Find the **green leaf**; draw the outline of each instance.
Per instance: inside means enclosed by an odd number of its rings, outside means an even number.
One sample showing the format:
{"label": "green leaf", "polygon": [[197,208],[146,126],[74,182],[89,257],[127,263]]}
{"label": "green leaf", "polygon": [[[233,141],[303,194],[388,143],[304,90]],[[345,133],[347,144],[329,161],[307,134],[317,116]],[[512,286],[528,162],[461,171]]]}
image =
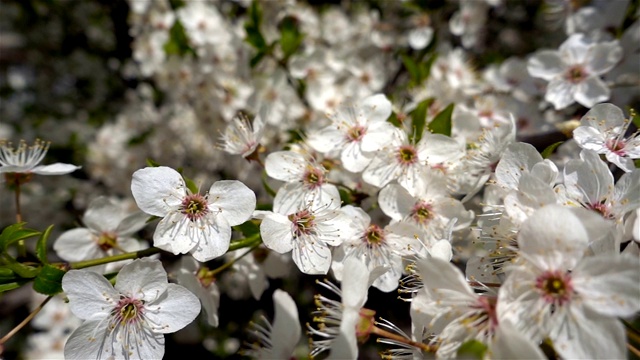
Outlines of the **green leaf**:
{"label": "green leaf", "polygon": [[10,269],[18,275],[23,278],[28,279],[36,277],[41,268],[29,266],[19,262],[7,255],[3,255],[2,258],[5,262],[5,266]]}
{"label": "green leaf", "polygon": [[33,287],[35,291],[42,294],[49,295],[54,295],[62,291],[61,281],[66,272],[51,265],[47,264],[48,265],[44,265],[42,269],[34,281]]}
{"label": "green leaf", "polygon": [[0,250],[4,252],[7,248],[9,246],[17,241],[26,239],[40,234],[40,232],[34,229],[22,228],[27,223],[21,222],[23,223],[19,223],[7,226],[0,234]]}
{"label": "green leaf", "polygon": [[550,145],[542,151],[541,155],[543,159],[548,159],[556,149],[558,146],[564,143],[564,141],[559,141],[561,142],[557,142]]}
{"label": "green leaf", "polygon": [[417,63],[416,63],[414,59],[409,56],[405,54],[401,54],[401,58],[403,63],[405,67],[409,73],[412,81],[414,85],[419,84],[421,81],[421,73]]}
{"label": "green leaf", "polygon": [[298,20],[291,16],[286,16],[280,23],[280,28],[281,36],[279,41],[282,51],[284,55],[284,60],[288,59],[298,48],[303,41],[304,35],[299,31],[299,27]]}
{"label": "green leaf", "polygon": [[428,127],[431,132],[435,134],[442,134],[447,136],[451,136],[452,120],[452,115],[454,108],[454,103],[451,103],[444,109],[438,114],[435,117],[429,124]]}
{"label": "green leaf", "polygon": [[169,32],[169,38],[164,45],[164,51],[167,56],[172,55],[177,55],[182,56],[189,53],[195,55],[195,51],[189,46],[189,40],[187,36],[184,28],[180,21],[176,19],[172,27]]}
{"label": "green leaf", "polygon": [[398,115],[394,112],[392,112],[391,116],[387,119],[387,123],[388,122],[395,126],[395,127],[402,128],[402,122],[398,117]]}
{"label": "green leaf", "polygon": [[188,178],[183,175],[183,178],[187,187],[192,194],[196,194],[199,193],[199,189],[195,182],[189,178]]}
{"label": "green leaf", "polygon": [[0,284],[0,293],[8,291],[22,287],[22,286],[30,281],[31,280],[18,280],[12,282],[4,283]]}
{"label": "green leaf", "polygon": [[146,162],[147,166],[150,167],[157,167],[162,166],[157,162],[152,159],[148,158],[147,157]]}
{"label": "green leaf", "polygon": [[243,235],[245,237],[249,237],[259,233],[260,229],[258,225],[252,220],[248,220],[242,224],[233,227],[235,231],[240,231]]}
{"label": "green leaf", "polygon": [[487,346],[483,343],[477,340],[471,340],[466,342],[461,345],[457,352],[457,357],[460,358],[470,359],[472,358],[479,359],[483,359],[484,355],[487,350]]}
{"label": "green leaf", "polygon": [[[632,120],[633,124],[639,129],[640,129],[640,114],[635,114]],[[631,114],[633,115],[634,113],[632,112]]]}
{"label": "green leaf", "polygon": [[48,264],[47,255],[47,241],[54,226],[55,225],[50,225],[41,235],[37,242],[36,247],[36,255],[39,260],[44,264]]}
{"label": "green leaf", "polygon": [[411,141],[416,144],[421,138],[425,128],[426,120],[428,109],[430,107],[434,100],[433,98],[428,98],[418,104],[416,108],[411,112],[412,122],[412,130]]}
{"label": "green leaf", "polygon": [[260,51],[264,51],[267,47],[267,43],[264,37],[261,33],[260,28],[262,16],[262,13],[257,1],[253,1],[249,10],[249,16],[247,21],[244,26],[246,32],[246,36],[245,41],[251,45],[260,52]]}

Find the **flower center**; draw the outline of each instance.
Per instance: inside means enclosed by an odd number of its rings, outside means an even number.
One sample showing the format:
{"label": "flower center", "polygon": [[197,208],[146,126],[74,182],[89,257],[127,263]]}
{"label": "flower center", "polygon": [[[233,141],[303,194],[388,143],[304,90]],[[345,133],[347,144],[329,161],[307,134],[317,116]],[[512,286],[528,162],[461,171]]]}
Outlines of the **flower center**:
{"label": "flower center", "polygon": [[209,212],[208,203],[206,197],[199,194],[192,194],[185,197],[182,202],[180,209],[181,213],[185,214],[191,221],[195,221],[201,218]]}
{"label": "flower center", "polygon": [[565,79],[570,82],[574,84],[576,84],[581,82],[588,77],[588,74],[584,68],[580,65],[576,65],[568,69],[566,73],[565,74]]}
{"label": "flower center", "polygon": [[605,201],[599,202],[601,203],[588,204],[587,207],[588,208],[601,214],[603,218],[608,219],[612,219],[615,217],[611,214],[610,209],[611,208],[607,205]]}
{"label": "flower center", "polygon": [[144,313],[144,301],[120,295],[121,297],[118,303],[112,311],[111,314],[115,319],[115,321],[124,325],[128,323],[134,323],[139,320],[141,320]]}
{"label": "flower center", "polygon": [[486,296],[480,296],[475,304],[471,305],[471,308],[475,309],[476,312],[462,320],[462,324],[468,326],[478,329],[483,329],[486,333],[486,335],[493,335],[499,323],[496,309],[497,299],[498,298]]}
{"label": "flower center", "polygon": [[362,239],[367,243],[368,248],[381,245],[385,240],[385,235],[383,229],[376,225],[370,225],[366,230]]}
{"label": "flower center", "polygon": [[310,211],[305,209],[297,213],[288,216],[289,220],[293,223],[293,230],[296,238],[297,237],[311,234],[315,225],[315,217]]}
{"label": "flower center", "polygon": [[607,139],[606,143],[606,147],[612,152],[619,156],[625,156],[626,154],[625,148],[626,142],[622,139]]}
{"label": "flower center", "polygon": [[97,243],[101,250],[106,252],[117,245],[117,236],[115,233],[111,232],[102,232],[99,237]]}
{"label": "flower center", "polygon": [[418,158],[417,153],[414,147],[410,145],[404,145],[399,148],[397,152],[396,157],[398,161],[401,165],[406,166],[411,165],[417,162]]}
{"label": "flower center", "polygon": [[568,302],[574,293],[573,287],[570,274],[559,270],[557,271],[548,271],[539,276],[536,280],[536,287],[541,293],[544,300],[548,303],[560,306]]}
{"label": "flower center", "polygon": [[346,136],[348,141],[351,142],[357,142],[361,141],[363,137],[366,133],[366,129],[362,126],[358,125],[351,127],[348,131]]}
{"label": "flower center", "polygon": [[314,167],[308,166],[303,176],[303,181],[306,186],[310,189],[314,189],[320,186],[324,183],[324,173],[322,169]]}
{"label": "flower center", "polygon": [[434,215],[432,205],[423,201],[418,201],[414,206],[411,212],[411,216],[418,224],[425,225],[432,219],[434,218]]}

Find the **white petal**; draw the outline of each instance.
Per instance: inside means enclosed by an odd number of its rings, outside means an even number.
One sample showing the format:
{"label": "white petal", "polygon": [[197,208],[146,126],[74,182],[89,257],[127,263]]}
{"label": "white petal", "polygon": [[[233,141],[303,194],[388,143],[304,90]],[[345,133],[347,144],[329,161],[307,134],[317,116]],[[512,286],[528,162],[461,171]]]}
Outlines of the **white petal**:
{"label": "white petal", "polygon": [[271,339],[272,343],[272,353],[276,358],[283,359],[288,359],[292,356],[293,352],[299,341],[301,336],[301,330],[296,303],[289,294],[277,288],[273,294],[274,310],[275,314]]}
{"label": "white petal", "polygon": [[530,338],[523,335],[516,327],[506,320],[501,320],[489,350],[492,359],[515,359],[546,360],[547,358],[536,343]]}
{"label": "white petal", "polygon": [[358,311],[344,311],[341,321],[338,336],[332,341],[330,353],[326,360],[335,360],[358,359],[358,348],[355,329],[358,323],[359,317]]}
{"label": "white petal", "polygon": [[92,200],[84,214],[82,219],[84,224],[89,228],[100,231],[115,231],[118,225],[125,215],[122,211],[122,208],[116,204],[113,200],[107,197],[102,196]]}
{"label": "white petal", "polygon": [[260,232],[265,246],[272,250],[282,254],[291,251],[293,248],[292,225],[291,221],[284,215],[272,213],[274,214],[267,215],[263,220],[260,226]]}
{"label": "white petal", "polygon": [[528,61],[527,66],[529,73],[532,77],[540,78],[549,81],[563,73],[566,67],[566,65],[557,51],[546,50],[536,52]]}
{"label": "white petal", "polygon": [[416,263],[419,272],[424,284],[425,288],[434,300],[449,298],[465,299],[473,302],[477,296],[469,286],[462,272],[449,262],[438,258],[426,258],[424,259],[419,259]]}
{"label": "white petal", "polygon": [[495,175],[499,185],[502,185],[514,190],[518,188],[519,179],[524,171],[528,171],[537,163],[543,161],[542,157],[532,145],[525,143],[517,142],[509,145],[503,154],[495,170]]}
{"label": "white petal", "polygon": [[101,275],[87,270],[70,270],[64,276],[62,280],[62,287],[69,299],[69,305],[73,314],[80,318],[85,320],[106,318],[117,303],[119,299],[119,295],[114,289],[108,280]]}
{"label": "white petal", "polygon": [[191,221],[183,214],[177,211],[170,213],[159,222],[153,235],[154,245],[164,250],[171,252],[175,255],[187,253],[193,249],[197,244],[201,235],[202,231],[195,223]]}
{"label": "white petal", "polygon": [[165,293],[154,301],[145,304],[145,308],[149,310],[145,314],[146,318],[153,324],[153,331],[160,333],[173,333],[183,328],[193,321],[200,312],[201,308],[200,302],[196,296],[184,287],[176,284],[168,284]]}
{"label": "white petal", "polygon": [[333,125],[330,125],[318,131],[312,132],[309,136],[306,142],[311,147],[315,150],[322,153],[326,153],[336,149],[340,146],[345,142],[345,133],[341,130],[337,128]]}
{"label": "white petal", "polygon": [[573,131],[573,137],[574,139],[580,147],[598,152],[602,152],[607,151],[605,144],[605,138],[604,134],[594,127],[588,126],[580,126]]}
{"label": "white petal", "polygon": [[344,261],[343,280],[341,285],[342,295],[342,302],[345,307],[359,311],[366,301],[369,284],[369,271],[366,266],[361,260],[354,257],[349,257]]}
{"label": "white petal", "polygon": [[558,330],[559,334],[551,334],[551,338],[554,344],[554,348],[562,358],[569,359],[626,359],[625,339],[624,328],[622,324],[617,318],[613,318],[601,316],[578,304],[572,304],[567,319],[571,319],[569,324],[562,326]]}
{"label": "white petal", "polygon": [[391,114],[392,110],[392,105],[391,103],[384,94],[376,94],[363,99],[361,106],[363,110],[363,114],[369,123],[372,122],[384,122],[388,119]]}
{"label": "white petal", "polygon": [[55,163],[54,164],[37,166],[30,171],[35,174],[44,175],[61,175],[70,173],[76,170],[81,168],[80,166],[76,166],[71,164]]}
{"label": "white petal", "polygon": [[79,360],[107,358],[112,355],[112,344],[113,338],[107,335],[107,329],[108,321],[94,320],[92,321],[86,321],[72,333],[65,343],[64,354],[64,359],[75,359]]}
{"label": "white petal", "polygon": [[348,142],[341,153],[340,159],[344,168],[351,172],[357,173],[363,171],[370,163],[374,156],[374,152],[364,152],[362,148],[362,142]]}
{"label": "white petal", "polygon": [[548,205],[539,209],[525,221],[518,235],[518,245],[520,250],[530,258],[536,260],[536,264],[543,269],[559,270],[564,269],[572,269],[582,256],[588,244],[588,234],[579,217],[569,209],[556,205]]}
{"label": "white petal", "polygon": [[303,155],[290,151],[279,151],[277,152],[273,152],[268,155],[265,161],[265,170],[270,177],[275,179],[287,182],[300,181],[304,173],[307,162]]}
{"label": "white petal", "polygon": [[256,197],[254,192],[241,182],[236,180],[222,180],[213,184],[210,189],[208,199],[209,205],[209,209],[218,216],[223,216],[227,221],[230,226],[239,225],[248,220],[255,209],[256,203]]}
{"label": "white petal", "polygon": [[589,74],[600,75],[607,73],[619,62],[623,54],[622,48],[617,41],[606,42],[594,44],[589,48],[589,58],[585,65]]}
{"label": "white petal", "polygon": [[116,233],[120,236],[129,236],[135,233],[145,227],[150,216],[142,212],[138,211],[129,215],[121,221],[118,225],[116,229]]}
{"label": "white petal", "polygon": [[88,228],[79,228],[65,231],[55,242],[53,247],[57,254],[59,256],[66,261],[74,262],[98,258],[104,256],[96,241],[95,235]]}
{"label": "white petal", "polygon": [[195,233],[198,240],[196,246],[192,248],[190,252],[195,259],[201,262],[205,262],[221,256],[225,254],[229,248],[230,241],[232,233],[231,226],[227,223],[225,218],[221,217],[213,220],[210,219],[203,223],[195,229]]}
{"label": "white petal", "polygon": [[162,217],[171,211],[178,208],[186,194],[186,187],[182,176],[176,171],[168,167],[149,167],[135,171],[132,179],[131,190],[134,198],[139,208],[143,211],[151,215]]}
{"label": "white petal", "polygon": [[576,101],[586,107],[592,107],[596,104],[608,100],[610,97],[610,89],[603,81],[596,77],[590,77],[577,85],[574,96]]}
{"label": "white petal", "polygon": [[553,104],[556,110],[559,110],[565,108],[574,102],[575,86],[569,82],[561,78],[551,80],[547,87],[547,91],[545,95],[545,100]]}
{"label": "white petal", "polygon": [[168,285],[167,274],[159,260],[145,258],[135,260],[131,263],[124,266],[118,274],[116,278],[116,283],[115,287],[120,293],[147,301],[153,301],[165,291]]}
{"label": "white petal", "polygon": [[590,307],[594,311],[605,316],[618,317],[628,317],[640,310],[640,259],[636,257],[617,255],[610,256],[602,255],[583,259],[574,270],[572,280],[576,290],[581,296],[585,305]]}
{"label": "white petal", "polygon": [[331,250],[325,245],[318,242],[312,243],[300,240],[297,240],[293,247],[292,254],[293,261],[303,273],[312,275],[321,274],[327,274],[331,264]]}
{"label": "white petal", "polygon": [[395,184],[389,184],[380,191],[378,198],[378,202],[381,209],[385,214],[394,220],[399,221],[409,215],[417,200],[409,194],[409,192],[399,185]]}

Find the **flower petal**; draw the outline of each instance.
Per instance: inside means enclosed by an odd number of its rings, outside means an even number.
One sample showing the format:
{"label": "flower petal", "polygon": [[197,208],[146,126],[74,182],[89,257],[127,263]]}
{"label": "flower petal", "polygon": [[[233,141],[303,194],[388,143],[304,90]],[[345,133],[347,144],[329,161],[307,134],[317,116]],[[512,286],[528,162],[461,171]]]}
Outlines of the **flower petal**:
{"label": "flower petal", "polygon": [[200,302],[196,296],[184,287],[176,284],[171,283],[167,285],[166,290],[161,296],[145,305],[145,316],[153,325],[153,330],[159,333],[173,333],[183,328],[193,321],[200,312],[201,308]]}
{"label": "flower petal", "polygon": [[254,192],[241,182],[236,180],[222,180],[213,184],[209,191],[209,209],[218,214],[215,216],[223,216],[227,221],[230,226],[238,225],[248,220],[255,209],[256,203],[256,197]]}
{"label": "flower petal", "polygon": [[86,320],[106,318],[117,303],[119,299],[119,295],[107,279],[103,276],[87,270],[71,270],[63,276],[62,283],[62,287],[69,299],[69,305],[73,314],[82,319]]}
{"label": "flower petal", "polygon": [[159,166],[161,167],[149,167],[138,170],[133,174],[131,189],[134,198],[139,208],[143,211],[151,215],[162,217],[171,211],[178,208],[186,194],[186,187],[182,176],[176,171],[168,167]]}
{"label": "flower petal", "polygon": [[125,265],[117,275],[115,289],[121,293],[131,297],[149,302],[154,301],[165,292],[168,284],[167,274],[159,260],[144,258],[135,260],[132,263]]}

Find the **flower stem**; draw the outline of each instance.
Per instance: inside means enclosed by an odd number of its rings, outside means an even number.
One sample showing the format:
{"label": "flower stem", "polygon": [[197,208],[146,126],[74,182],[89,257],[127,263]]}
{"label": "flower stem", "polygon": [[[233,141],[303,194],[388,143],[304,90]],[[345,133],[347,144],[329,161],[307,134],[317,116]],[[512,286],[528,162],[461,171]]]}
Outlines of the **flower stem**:
{"label": "flower stem", "polygon": [[24,327],[28,322],[32,320],[53,296],[49,296],[32,312],[19,324],[3,337],[0,340],[0,345],[4,344],[7,341],[14,335]]}
{"label": "flower stem", "polygon": [[207,275],[209,277],[214,277],[221,272],[233,265],[234,263],[250,253],[261,244],[259,242],[254,244],[251,248],[244,253],[238,257],[226,263],[215,269],[208,272]]}
{"label": "flower stem", "polygon": [[[22,219],[20,201],[21,187],[20,189],[21,180],[18,176],[20,175],[16,173],[15,190],[15,195],[16,217],[16,223],[21,223]],[[19,256],[26,257],[26,248],[25,243],[23,239],[18,241],[17,246]]]}
{"label": "flower stem", "polygon": [[70,263],[69,266],[72,269],[81,269],[94,266],[101,265],[113,262],[124,260],[135,259],[144,257],[159,253],[161,249],[153,247],[143,250],[134,252],[130,252],[111,256],[102,258]]}
{"label": "flower stem", "polygon": [[417,342],[394,333],[384,330],[374,325],[371,331],[371,333],[378,335],[378,336],[394,340],[399,342],[404,343],[422,350],[429,353],[434,353],[438,350],[438,346],[425,344],[421,342]]}
{"label": "flower stem", "polygon": [[253,246],[256,242],[261,242],[260,236],[259,232],[255,234],[250,236],[249,237],[238,240],[231,243],[230,244],[228,251],[232,251],[247,247]]}

